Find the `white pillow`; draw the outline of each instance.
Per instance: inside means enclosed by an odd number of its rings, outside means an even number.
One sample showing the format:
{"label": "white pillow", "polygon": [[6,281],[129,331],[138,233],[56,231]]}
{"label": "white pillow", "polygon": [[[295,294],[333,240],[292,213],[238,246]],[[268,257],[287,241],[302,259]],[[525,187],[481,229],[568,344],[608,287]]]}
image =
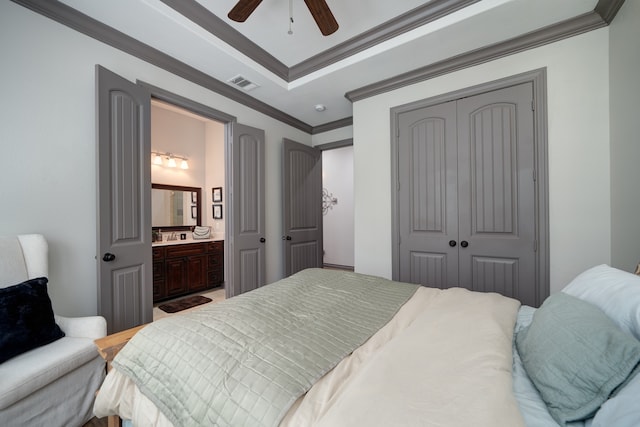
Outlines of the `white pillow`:
{"label": "white pillow", "polygon": [[587,270],[579,275],[561,291],[597,306],[603,311],[624,331],[631,334],[636,338],[640,340],[640,276],[635,275],[603,264]]}

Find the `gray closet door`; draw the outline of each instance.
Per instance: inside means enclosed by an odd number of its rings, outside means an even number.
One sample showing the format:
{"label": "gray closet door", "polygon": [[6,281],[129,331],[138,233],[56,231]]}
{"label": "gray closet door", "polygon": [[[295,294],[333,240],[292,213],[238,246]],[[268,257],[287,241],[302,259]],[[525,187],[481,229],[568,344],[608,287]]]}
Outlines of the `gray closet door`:
{"label": "gray closet door", "polygon": [[535,260],[535,201],[532,84],[527,83],[399,114],[398,164],[399,280],[442,288],[458,286],[480,291],[495,292],[518,299],[526,304],[536,305],[537,280]]}
{"label": "gray closet door", "polygon": [[283,139],[283,237],[284,263],[285,277],[307,268],[323,266],[322,180],[322,156],[320,150],[289,140]]}
{"label": "gray closet door", "polygon": [[97,157],[98,205],[97,209],[98,303],[99,314],[106,318],[108,333],[113,333],[152,321],[152,291],[150,151],[150,95],[145,89],[119,76],[100,66],[96,66],[97,102]]}
{"label": "gray closet door", "polygon": [[399,235],[400,281],[415,283],[442,288],[458,286],[458,269],[457,246],[449,246],[450,241],[457,242],[458,236],[456,101],[446,103],[401,114],[398,123],[400,132],[399,139],[398,173],[399,189]]}
{"label": "gray closet door", "polygon": [[459,245],[460,284],[473,290],[497,292],[515,298],[528,305],[536,306],[535,223],[534,153],[532,97],[532,85],[528,83],[467,98],[458,101],[458,117]]}
{"label": "gray closet door", "polygon": [[227,278],[226,296],[231,297],[258,288],[266,283],[265,241],[265,168],[264,131],[244,125],[232,123],[231,154],[232,181],[229,186],[228,195],[231,203],[230,216],[231,223],[229,228],[233,234],[229,236],[229,265],[231,271]]}

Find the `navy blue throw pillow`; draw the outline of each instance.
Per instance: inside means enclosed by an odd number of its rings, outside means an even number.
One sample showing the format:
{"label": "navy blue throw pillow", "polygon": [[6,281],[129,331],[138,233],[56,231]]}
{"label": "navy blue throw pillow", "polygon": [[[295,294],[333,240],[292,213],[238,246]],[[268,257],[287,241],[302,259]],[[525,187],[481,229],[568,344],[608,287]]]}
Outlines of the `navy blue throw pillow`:
{"label": "navy blue throw pillow", "polygon": [[30,350],[50,343],[60,338],[64,337],[64,333],[55,322],[51,301],[47,292],[47,278],[43,277],[29,280],[19,284],[4,288],[0,288],[0,363]]}

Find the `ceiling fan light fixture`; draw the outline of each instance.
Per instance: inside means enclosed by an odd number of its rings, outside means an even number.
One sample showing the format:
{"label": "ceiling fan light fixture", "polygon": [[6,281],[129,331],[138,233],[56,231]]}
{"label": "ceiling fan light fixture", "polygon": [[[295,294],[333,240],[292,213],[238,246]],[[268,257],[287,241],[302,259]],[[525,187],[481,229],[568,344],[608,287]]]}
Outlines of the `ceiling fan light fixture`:
{"label": "ceiling fan light fixture", "polygon": [[314,109],[318,112],[323,112],[328,108],[323,104],[316,104],[314,107]]}
{"label": "ceiling fan light fixture", "polygon": [[[339,27],[337,22],[325,0],[304,0],[311,14],[322,34],[326,36],[333,34]],[[250,15],[255,10],[262,0],[239,0],[228,14],[228,18],[237,22],[245,22]],[[292,3],[290,0],[290,19],[292,16]],[[293,33],[290,26],[289,34]]]}

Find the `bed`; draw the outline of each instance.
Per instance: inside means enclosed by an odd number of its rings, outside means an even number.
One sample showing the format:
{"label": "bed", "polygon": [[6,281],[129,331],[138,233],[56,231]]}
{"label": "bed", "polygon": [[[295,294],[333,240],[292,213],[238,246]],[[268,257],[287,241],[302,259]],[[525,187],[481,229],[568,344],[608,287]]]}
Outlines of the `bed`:
{"label": "bed", "polygon": [[418,286],[350,272],[309,269],[259,289],[195,311],[162,319],[141,329],[118,354],[96,398],[94,412],[98,417],[116,415],[136,426],[418,426],[468,426],[591,427],[640,425],[640,412],[636,404],[640,391],[640,277],[603,265],[583,272],[561,292],[550,296],[539,309],[520,305],[516,300],[493,293],[483,293],[457,288],[443,290]]}

